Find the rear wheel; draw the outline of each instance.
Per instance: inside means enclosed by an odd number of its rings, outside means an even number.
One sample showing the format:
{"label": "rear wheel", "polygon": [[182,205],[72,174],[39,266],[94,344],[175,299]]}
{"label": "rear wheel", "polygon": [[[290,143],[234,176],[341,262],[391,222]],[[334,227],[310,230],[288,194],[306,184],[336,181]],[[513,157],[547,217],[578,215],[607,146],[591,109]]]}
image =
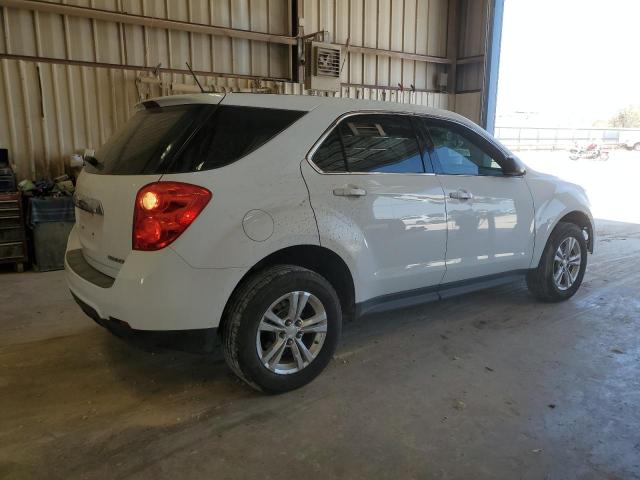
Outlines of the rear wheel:
{"label": "rear wheel", "polygon": [[640,151],[640,142],[636,143],[633,147],[633,150],[638,151]]}
{"label": "rear wheel", "polygon": [[225,316],[222,332],[225,358],[231,369],[242,379],[252,387],[268,393],[280,393],[298,388],[310,382],[325,368],[334,352],[340,335],[342,316],[339,300],[334,289],[323,277],[312,271],[297,266],[281,265],[258,272],[246,280],[235,292]]}
{"label": "rear wheel", "polygon": [[527,284],[530,291],[541,301],[554,302],[565,300],[573,296],[581,285],[587,264],[587,243],[582,231],[579,227],[571,223],[560,222],[551,234],[537,268],[530,271],[527,275]]}

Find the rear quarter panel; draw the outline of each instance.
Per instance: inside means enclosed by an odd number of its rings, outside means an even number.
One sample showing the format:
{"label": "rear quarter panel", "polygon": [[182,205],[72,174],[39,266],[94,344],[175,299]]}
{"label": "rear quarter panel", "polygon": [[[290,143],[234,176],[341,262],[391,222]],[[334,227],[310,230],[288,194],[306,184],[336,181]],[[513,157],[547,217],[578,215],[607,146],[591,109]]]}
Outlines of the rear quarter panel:
{"label": "rear quarter panel", "polygon": [[[310,205],[308,192],[300,171],[300,162],[319,134],[312,114],[308,113],[289,128],[247,156],[228,166],[203,172],[164,175],[161,179],[192,183],[206,187],[212,191],[212,199],[200,216],[171,247],[194,268],[229,268],[242,267],[248,269],[273,252],[294,245],[319,245],[318,233],[314,215]],[[263,223],[273,221],[273,231],[268,237],[257,241],[248,236],[242,221],[248,213],[256,210],[263,212],[261,222],[262,231],[269,229]]]}

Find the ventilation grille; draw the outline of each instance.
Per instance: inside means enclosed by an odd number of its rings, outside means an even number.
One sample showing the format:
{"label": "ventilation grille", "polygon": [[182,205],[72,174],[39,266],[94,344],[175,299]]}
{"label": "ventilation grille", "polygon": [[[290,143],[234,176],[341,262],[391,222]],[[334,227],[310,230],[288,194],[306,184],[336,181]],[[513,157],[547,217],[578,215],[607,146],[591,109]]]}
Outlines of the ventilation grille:
{"label": "ventilation grille", "polygon": [[316,47],[316,74],[319,76],[323,76],[337,78],[340,76],[340,49],[336,49],[321,47]]}
{"label": "ventilation grille", "polygon": [[319,91],[339,91],[341,84],[340,74],[341,66],[341,47],[335,44],[319,42],[308,42],[305,46],[305,59],[309,68],[305,68],[305,88],[310,90]]}

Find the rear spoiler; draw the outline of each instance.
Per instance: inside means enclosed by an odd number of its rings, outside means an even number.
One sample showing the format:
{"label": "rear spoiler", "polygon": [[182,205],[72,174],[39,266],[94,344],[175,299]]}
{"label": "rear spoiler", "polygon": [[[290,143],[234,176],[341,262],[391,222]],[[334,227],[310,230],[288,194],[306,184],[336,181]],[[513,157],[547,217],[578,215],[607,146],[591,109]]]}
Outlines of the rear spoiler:
{"label": "rear spoiler", "polygon": [[218,93],[200,93],[196,94],[179,95],[160,97],[155,99],[144,101],[136,105],[136,111],[159,108],[169,106],[191,104],[219,104],[224,98],[226,94]]}

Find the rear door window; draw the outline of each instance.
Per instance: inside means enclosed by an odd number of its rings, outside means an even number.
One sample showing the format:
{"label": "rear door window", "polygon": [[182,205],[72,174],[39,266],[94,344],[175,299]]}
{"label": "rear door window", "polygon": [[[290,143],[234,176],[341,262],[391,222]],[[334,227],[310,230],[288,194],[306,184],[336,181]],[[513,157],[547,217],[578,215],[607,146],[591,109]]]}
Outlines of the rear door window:
{"label": "rear door window", "polygon": [[347,117],[334,129],[314,155],[313,161],[320,169],[328,173],[338,172],[417,173],[425,173],[415,130],[408,115],[362,114]]}

